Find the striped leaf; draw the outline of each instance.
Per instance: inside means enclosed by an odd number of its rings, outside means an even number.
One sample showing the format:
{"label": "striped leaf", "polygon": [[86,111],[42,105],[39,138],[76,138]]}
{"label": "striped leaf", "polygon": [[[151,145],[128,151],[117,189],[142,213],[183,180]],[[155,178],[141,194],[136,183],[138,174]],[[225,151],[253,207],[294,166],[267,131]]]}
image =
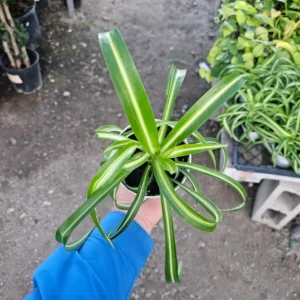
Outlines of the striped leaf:
{"label": "striped leaf", "polygon": [[70,250],[75,248],[79,246],[85,241],[89,234],[87,234],[78,241],[69,245],[67,243],[70,236],[74,230],[88,214],[90,214],[103,199],[122,181],[128,176],[129,172],[123,171],[117,175],[114,180],[111,184],[104,184],[83,203],[70,217],[66,219],[63,223],[58,229],[56,233],[56,240],[61,244],[65,245],[66,249]]}
{"label": "striped leaf", "polygon": [[106,161],[93,178],[90,183],[88,190],[88,196],[92,195],[94,192],[104,184],[109,184],[114,181],[115,178],[119,173],[122,168],[136,149],[136,145],[129,145],[124,147],[115,153],[110,159]]}
{"label": "striped leaf", "polygon": [[109,158],[111,153],[114,151],[118,150],[120,148],[125,147],[123,146],[136,145],[138,147],[140,145],[137,141],[128,139],[129,140],[125,139],[127,140],[117,141],[113,143],[113,144],[106,148],[104,152],[103,151],[104,158],[108,159]]}
{"label": "striped leaf", "polygon": [[[166,154],[168,158],[172,158],[186,156],[198,153],[205,152],[209,150],[214,150],[222,148],[227,147],[227,145],[219,144],[209,144],[196,143],[192,144],[187,144],[181,145],[174,147],[170,154]],[[164,154],[161,155],[164,157]]]}
{"label": "striped leaf", "polygon": [[194,191],[198,193],[202,193],[201,187],[200,186],[196,179],[191,173],[186,170],[181,168],[180,171],[190,182],[191,183],[194,190]]}
{"label": "striped leaf", "polygon": [[101,33],[99,35],[99,41],[101,50],[114,85],[126,115],[136,137],[146,151],[152,155],[159,152],[159,148],[158,135],[153,112],[144,87],[134,63],[125,43],[117,29],[114,29],[109,32]]}
{"label": "striped leaf", "polygon": [[150,164],[145,170],[141,180],[140,183],[136,196],[134,200],[130,206],[126,215],[118,229],[113,234],[109,236],[112,240],[113,239],[120,235],[129,225],[135,217],[143,202],[147,192],[147,187],[148,183],[149,173],[151,169],[151,168]]}
{"label": "striped leaf", "polygon": [[175,180],[172,180],[195,199],[197,203],[201,205],[214,219],[214,222],[219,223],[222,219],[222,213],[218,206],[215,204],[213,202],[203,195],[194,191],[185,185]]}
{"label": "striped leaf", "polygon": [[130,140],[130,139],[122,135],[105,131],[97,131],[97,135],[99,140],[104,140],[119,141]]}
{"label": "striped leaf", "polygon": [[137,153],[130,159],[128,161],[123,167],[124,171],[125,170],[135,169],[148,161],[150,157],[149,154],[141,152]]}
{"label": "striped leaf", "polygon": [[182,277],[182,269],[179,267],[177,259],[176,246],[174,230],[173,222],[171,212],[170,206],[164,196],[161,196],[161,201],[163,217],[164,226],[165,240],[165,276],[166,282],[180,282]]}
{"label": "striped leaf", "polygon": [[202,174],[207,175],[222,181],[226,183],[232,187],[242,196],[243,202],[233,208],[229,209],[222,209],[222,211],[233,211],[241,209],[244,207],[247,196],[247,194],[243,186],[239,183],[230,177],[215,170],[202,166],[190,163],[184,162],[176,162],[177,166],[180,168],[185,168],[187,169],[196,171]]}
{"label": "striped leaf", "polygon": [[194,104],[178,122],[163,142],[161,148],[162,153],[180,143],[187,138],[196,130],[208,120],[211,115],[212,115],[228,100],[242,87],[246,80],[243,75],[237,77],[233,74],[227,76],[221,80],[215,85],[202,97]]}
{"label": "striped leaf", "polygon": [[168,158],[157,157],[157,160],[159,160],[159,162],[164,170],[168,171],[171,175],[172,174],[178,173],[178,168],[174,161]]}
{"label": "striped leaf", "polygon": [[175,192],[174,187],[171,182],[168,176],[165,172],[157,159],[153,159],[153,166],[154,174],[160,190],[161,195],[164,196],[170,205],[182,219],[186,221],[189,225],[194,227],[200,230],[208,232],[214,231],[216,224],[212,221],[206,218],[198,213],[193,209]]}
{"label": "striped leaf", "polygon": [[109,132],[116,132],[121,133],[123,131],[119,126],[113,125],[103,125],[105,126],[101,126],[95,131],[96,133],[100,131],[101,133],[102,131]]}
{"label": "striped leaf", "polygon": [[[174,107],[175,101],[186,74],[186,70],[180,70],[175,67],[175,65],[172,65],[169,72],[168,79],[166,87],[166,102],[162,119],[166,121],[169,121],[171,117]],[[161,143],[163,140],[165,136],[167,129],[167,125],[162,125],[159,130],[159,142]]]}

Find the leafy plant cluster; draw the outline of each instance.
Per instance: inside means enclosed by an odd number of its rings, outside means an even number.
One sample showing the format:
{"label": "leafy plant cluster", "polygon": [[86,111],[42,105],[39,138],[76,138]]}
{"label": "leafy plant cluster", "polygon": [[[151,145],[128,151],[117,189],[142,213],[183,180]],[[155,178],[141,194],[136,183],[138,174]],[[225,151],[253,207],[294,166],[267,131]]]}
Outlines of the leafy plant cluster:
{"label": "leafy plant cluster", "polygon": [[[58,229],[56,235],[57,241],[65,245],[68,250],[76,248],[88,238],[89,232],[78,241],[68,244],[68,239],[75,228],[90,214],[95,225],[106,240],[113,245],[113,239],[123,232],[134,218],[144,201],[147,201],[148,186],[154,181],[158,184],[162,205],[165,235],[166,267],[165,265],[166,278],[167,282],[179,282],[181,278],[181,267],[177,260],[175,238],[172,217],[172,211],[176,213],[191,226],[203,231],[209,232],[214,231],[217,225],[222,219],[222,210],[203,194],[200,186],[191,171],[195,171],[222,181],[234,188],[243,197],[243,202],[231,210],[236,210],[242,208],[246,199],[246,193],[242,185],[222,173],[212,169],[183,160],[181,158],[199,153],[208,152],[215,163],[213,150],[220,149],[223,153],[226,161],[225,145],[219,144],[217,140],[212,138],[205,138],[198,132],[198,128],[221,106],[238,91],[245,82],[245,76],[228,75],[218,83],[192,106],[178,122],[170,121],[176,98],[185,76],[185,70],[180,70],[172,66],[169,73],[166,90],[166,102],[162,120],[155,119],[149,100],[140,77],[128,50],[118,30],[113,30],[99,35],[100,46],[114,85],[130,125],[129,130],[125,131],[114,125],[103,126],[96,130],[99,139],[112,141],[111,145],[104,151],[104,161],[89,185],[87,199]],[[104,233],[98,218],[96,208],[108,194],[113,199],[117,207],[127,212],[125,217],[121,224],[117,224],[109,233]],[[115,196],[118,188],[130,174],[139,168],[143,170],[143,174],[137,187],[135,199],[131,205],[125,205],[118,202]],[[206,213],[200,213],[189,205],[175,190],[175,186],[179,186],[194,199],[199,206]],[[191,187],[179,179],[180,173],[191,183]],[[172,129],[167,134],[167,128]]]}
{"label": "leafy plant cluster", "polygon": [[[225,73],[229,73],[237,70],[242,74],[247,74],[248,79],[246,85],[240,89],[234,100],[227,108],[225,112],[218,117],[222,125],[230,135],[234,139],[244,144],[263,144],[269,151],[272,156],[274,166],[279,156],[282,156],[286,158],[296,173],[300,175],[300,66],[295,65],[292,61],[274,54],[271,58],[267,59],[263,64],[249,71],[244,67],[234,68],[228,67]],[[239,136],[239,129],[242,129],[242,134]]]}
{"label": "leafy plant cluster", "polygon": [[2,45],[3,49],[7,55],[11,67],[15,69],[19,69],[25,67],[30,67],[30,62],[25,46],[27,44],[29,37],[27,32],[24,27],[20,22],[13,19],[10,11],[9,4],[15,3],[15,0],[0,0],[0,38]]}
{"label": "leafy plant cluster", "polygon": [[296,65],[300,65],[300,1],[277,0],[243,1],[232,1],[224,0],[215,21],[220,24],[219,36],[207,56],[207,60],[211,67],[211,70],[201,67],[199,71],[200,76],[210,82],[213,77],[219,78],[222,70],[229,65],[244,65],[246,69],[250,70],[263,62],[267,58],[271,56],[274,52],[293,61]]}

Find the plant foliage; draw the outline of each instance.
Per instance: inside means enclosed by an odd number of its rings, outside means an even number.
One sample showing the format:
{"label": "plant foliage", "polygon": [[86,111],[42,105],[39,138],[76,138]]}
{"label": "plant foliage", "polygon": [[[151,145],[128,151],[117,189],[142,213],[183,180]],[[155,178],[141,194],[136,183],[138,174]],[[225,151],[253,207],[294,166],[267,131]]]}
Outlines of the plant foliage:
{"label": "plant foliage", "polygon": [[[155,119],[147,94],[128,50],[118,30],[114,30],[99,34],[100,46],[112,80],[130,125],[129,131],[125,131],[114,125],[102,126],[96,130],[99,140],[111,140],[112,144],[103,152],[105,160],[98,171],[92,179],[89,186],[87,199],[57,230],[56,239],[69,250],[76,248],[88,237],[88,233],[78,241],[71,244],[67,243],[72,232],[84,218],[90,214],[96,226],[107,241],[113,244],[113,239],[123,232],[136,215],[143,201],[147,201],[147,186],[155,179],[159,187],[161,198],[165,231],[166,253],[166,281],[171,282],[179,282],[181,277],[181,265],[177,261],[175,239],[172,217],[173,210],[191,226],[203,231],[210,232],[214,230],[222,218],[222,212],[213,202],[204,196],[199,185],[189,170],[195,171],[225,182],[236,190],[242,197],[242,204],[232,209],[234,210],[242,208],[246,199],[246,193],[243,187],[237,182],[218,171],[191,163],[180,161],[180,157],[208,151],[214,160],[213,150],[219,149],[226,154],[225,146],[218,143],[215,139],[202,137],[197,129],[221,106],[238,91],[245,82],[244,75],[238,76],[231,74],[223,79],[194,104],[190,109],[178,122],[170,121],[176,97],[184,79],[185,71],[172,66],[169,73],[166,90],[166,103],[162,120]],[[109,233],[104,232],[97,216],[96,208],[108,194],[112,197],[117,207],[128,211],[122,224],[116,224],[116,228]],[[121,205],[115,197],[118,187],[130,173],[144,165],[144,172],[136,191],[136,197],[131,205]],[[179,185],[186,192],[207,212],[208,216],[203,215],[189,205],[175,190],[175,185]],[[177,180],[178,176],[181,172],[192,183],[192,188]],[[194,138],[190,144],[181,144],[188,138]],[[167,127],[172,128],[171,132],[167,134]],[[172,178],[169,174],[176,174]]]}

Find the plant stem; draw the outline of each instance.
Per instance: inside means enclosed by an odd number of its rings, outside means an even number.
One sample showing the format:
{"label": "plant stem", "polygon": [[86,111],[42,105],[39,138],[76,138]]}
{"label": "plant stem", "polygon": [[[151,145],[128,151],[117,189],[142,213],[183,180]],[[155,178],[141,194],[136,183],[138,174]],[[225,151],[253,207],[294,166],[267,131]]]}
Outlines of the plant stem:
{"label": "plant stem", "polygon": [[8,42],[7,41],[3,41],[2,43],[4,51],[5,51],[6,55],[7,55],[10,62],[10,64],[12,68],[16,68],[16,63],[13,57],[9,48]]}
{"label": "plant stem", "polygon": [[27,51],[25,47],[26,46],[22,46],[21,50],[23,57],[23,62],[27,68],[30,67],[30,62]]}
{"label": "plant stem", "polygon": [[[6,29],[9,34],[14,51],[15,56],[17,57],[20,55],[20,51],[15,38],[14,35],[12,27],[9,26],[6,20],[3,8],[4,6],[5,8],[6,4],[2,4],[1,6],[0,4],[0,19],[3,24],[4,24]],[[21,60],[17,58],[16,59],[16,68],[21,68]],[[9,13],[10,17],[12,16]],[[8,10],[8,7],[7,8]]]}

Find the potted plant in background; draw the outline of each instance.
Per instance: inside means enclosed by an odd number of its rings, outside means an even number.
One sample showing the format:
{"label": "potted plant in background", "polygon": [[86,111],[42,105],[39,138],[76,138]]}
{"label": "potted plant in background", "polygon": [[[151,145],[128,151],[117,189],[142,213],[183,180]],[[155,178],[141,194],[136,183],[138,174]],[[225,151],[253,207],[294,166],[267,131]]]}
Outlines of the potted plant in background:
{"label": "potted plant in background", "polygon": [[13,19],[8,6],[6,0],[0,0],[0,39],[5,53],[0,57],[0,65],[5,71],[8,77],[18,92],[28,94],[36,91],[42,87],[42,79],[39,61],[39,54],[33,50],[27,50],[25,46],[28,40],[28,34],[25,30],[24,26],[20,22]]}
{"label": "potted plant in background", "polygon": [[35,50],[41,45],[42,39],[42,35],[39,21],[36,10],[36,1],[32,0],[2,0],[2,2],[6,3],[10,10],[12,17],[16,20],[23,24],[25,28],[29,35],[29,37],[26,46],[27,49]]}
{"label": "potted plant in background", "polygon": [[297,1],[272,1],[268,0],[258,1],[252,1],[224,1],[216,18],[216,22],[220,25],[219,36],[209,52],[207,57],[207,61],[210,65],[211,69],[200,67],[199,74],[209,82],[214,78],[220,78],[227,75],[222,70],[228,66],[237,70],[242,67],[250,70],[263,62],[275,52],[284,57],[288,58],[296,64],[300,66],[300,18]]}
{"label": "potted plant in background", "polygon": [[[238,91],[245,82],[244,76],[237,77],[232,74],[224,78],[194,104],[178,122],[170,121],[176,97],[185,77],[185,71],[172,66],[169,73],[166,90],[166,103],[162,120],[156,120],[140,77],[128,50],[118,30],[113,30],[99,35],[100,46],[114,85],[128,120],[130,126],[124,130],[114,125],[103,126],[96,130],[99,140],[111,140],[112,144],[104,151],[104,159],[99,170],[91,181],[88,190],[87,200],[59,227],[56,233],[56,240],[70,250],[76,248],[88,238],[89,232],[78,241],[71,244],[67,243],[71,234],[84,218],[90,214],[96,226],[107,241],[113,244],[113,239],[123,232],[134,218],[142,203],[153,194],[160,195],[162,204],[166,246],[166,281],[171,282],[179,282],[181,277],[181,270],[177,260],[171,208],[191,226],[203,231],[209,232],[214,231],[217,225],[222,219],[222,210],[202,193],[201,189],[195,178],[189,171],[195,171],[223,181],[233,187],[242,196],[242,203],[230,210],[237,210],[242,208],[246,199],[246,193],[243,187],[231,178],[213,169],[192,163],[189,157],[199,153],[208,151],[215,163],[213,150],[220,149],[226,155],[225,145],[219,144],[216,139],[203,137],[197,130],[214,112]],[[124,221],[107,235],[102,229],[97,214],[96,208],[108,194],[112,197],[117,207],[127,211]],[[124,184],[129,189],[137,192],[133,204],[126,206],[116,201],[115,194],[120,184]],[[207,212],[209,217],[203,215],[191,207],[176,191],[178,186],[193,198]],[[184,183],[184,177],[192,183],[192,189]],[[129,176],[134,177],[133,181],[127,180]]]}
{"label": "potted plant in background", "polygon": [[[273,166],[278,166],[284,168],[292,167],[295,173],[300,174],[300,66],[295,65],[292,61],[274,54],[273,56],[260,65],[250,71],[245,68],[240,67],[239,72],[246,75],[248,79],[246,84],[240,90],[233,101],[229,104],[224,113],[220,114],[218,118],[222,126],[229,134],[235,140],[250,147],[256,144],[262,144],[270,152],[273,163]],[[233,69],[230,67],[224,69],[225,74],[231,73]],[[257,133],[256,138],[251,138],[251,133]]]}

